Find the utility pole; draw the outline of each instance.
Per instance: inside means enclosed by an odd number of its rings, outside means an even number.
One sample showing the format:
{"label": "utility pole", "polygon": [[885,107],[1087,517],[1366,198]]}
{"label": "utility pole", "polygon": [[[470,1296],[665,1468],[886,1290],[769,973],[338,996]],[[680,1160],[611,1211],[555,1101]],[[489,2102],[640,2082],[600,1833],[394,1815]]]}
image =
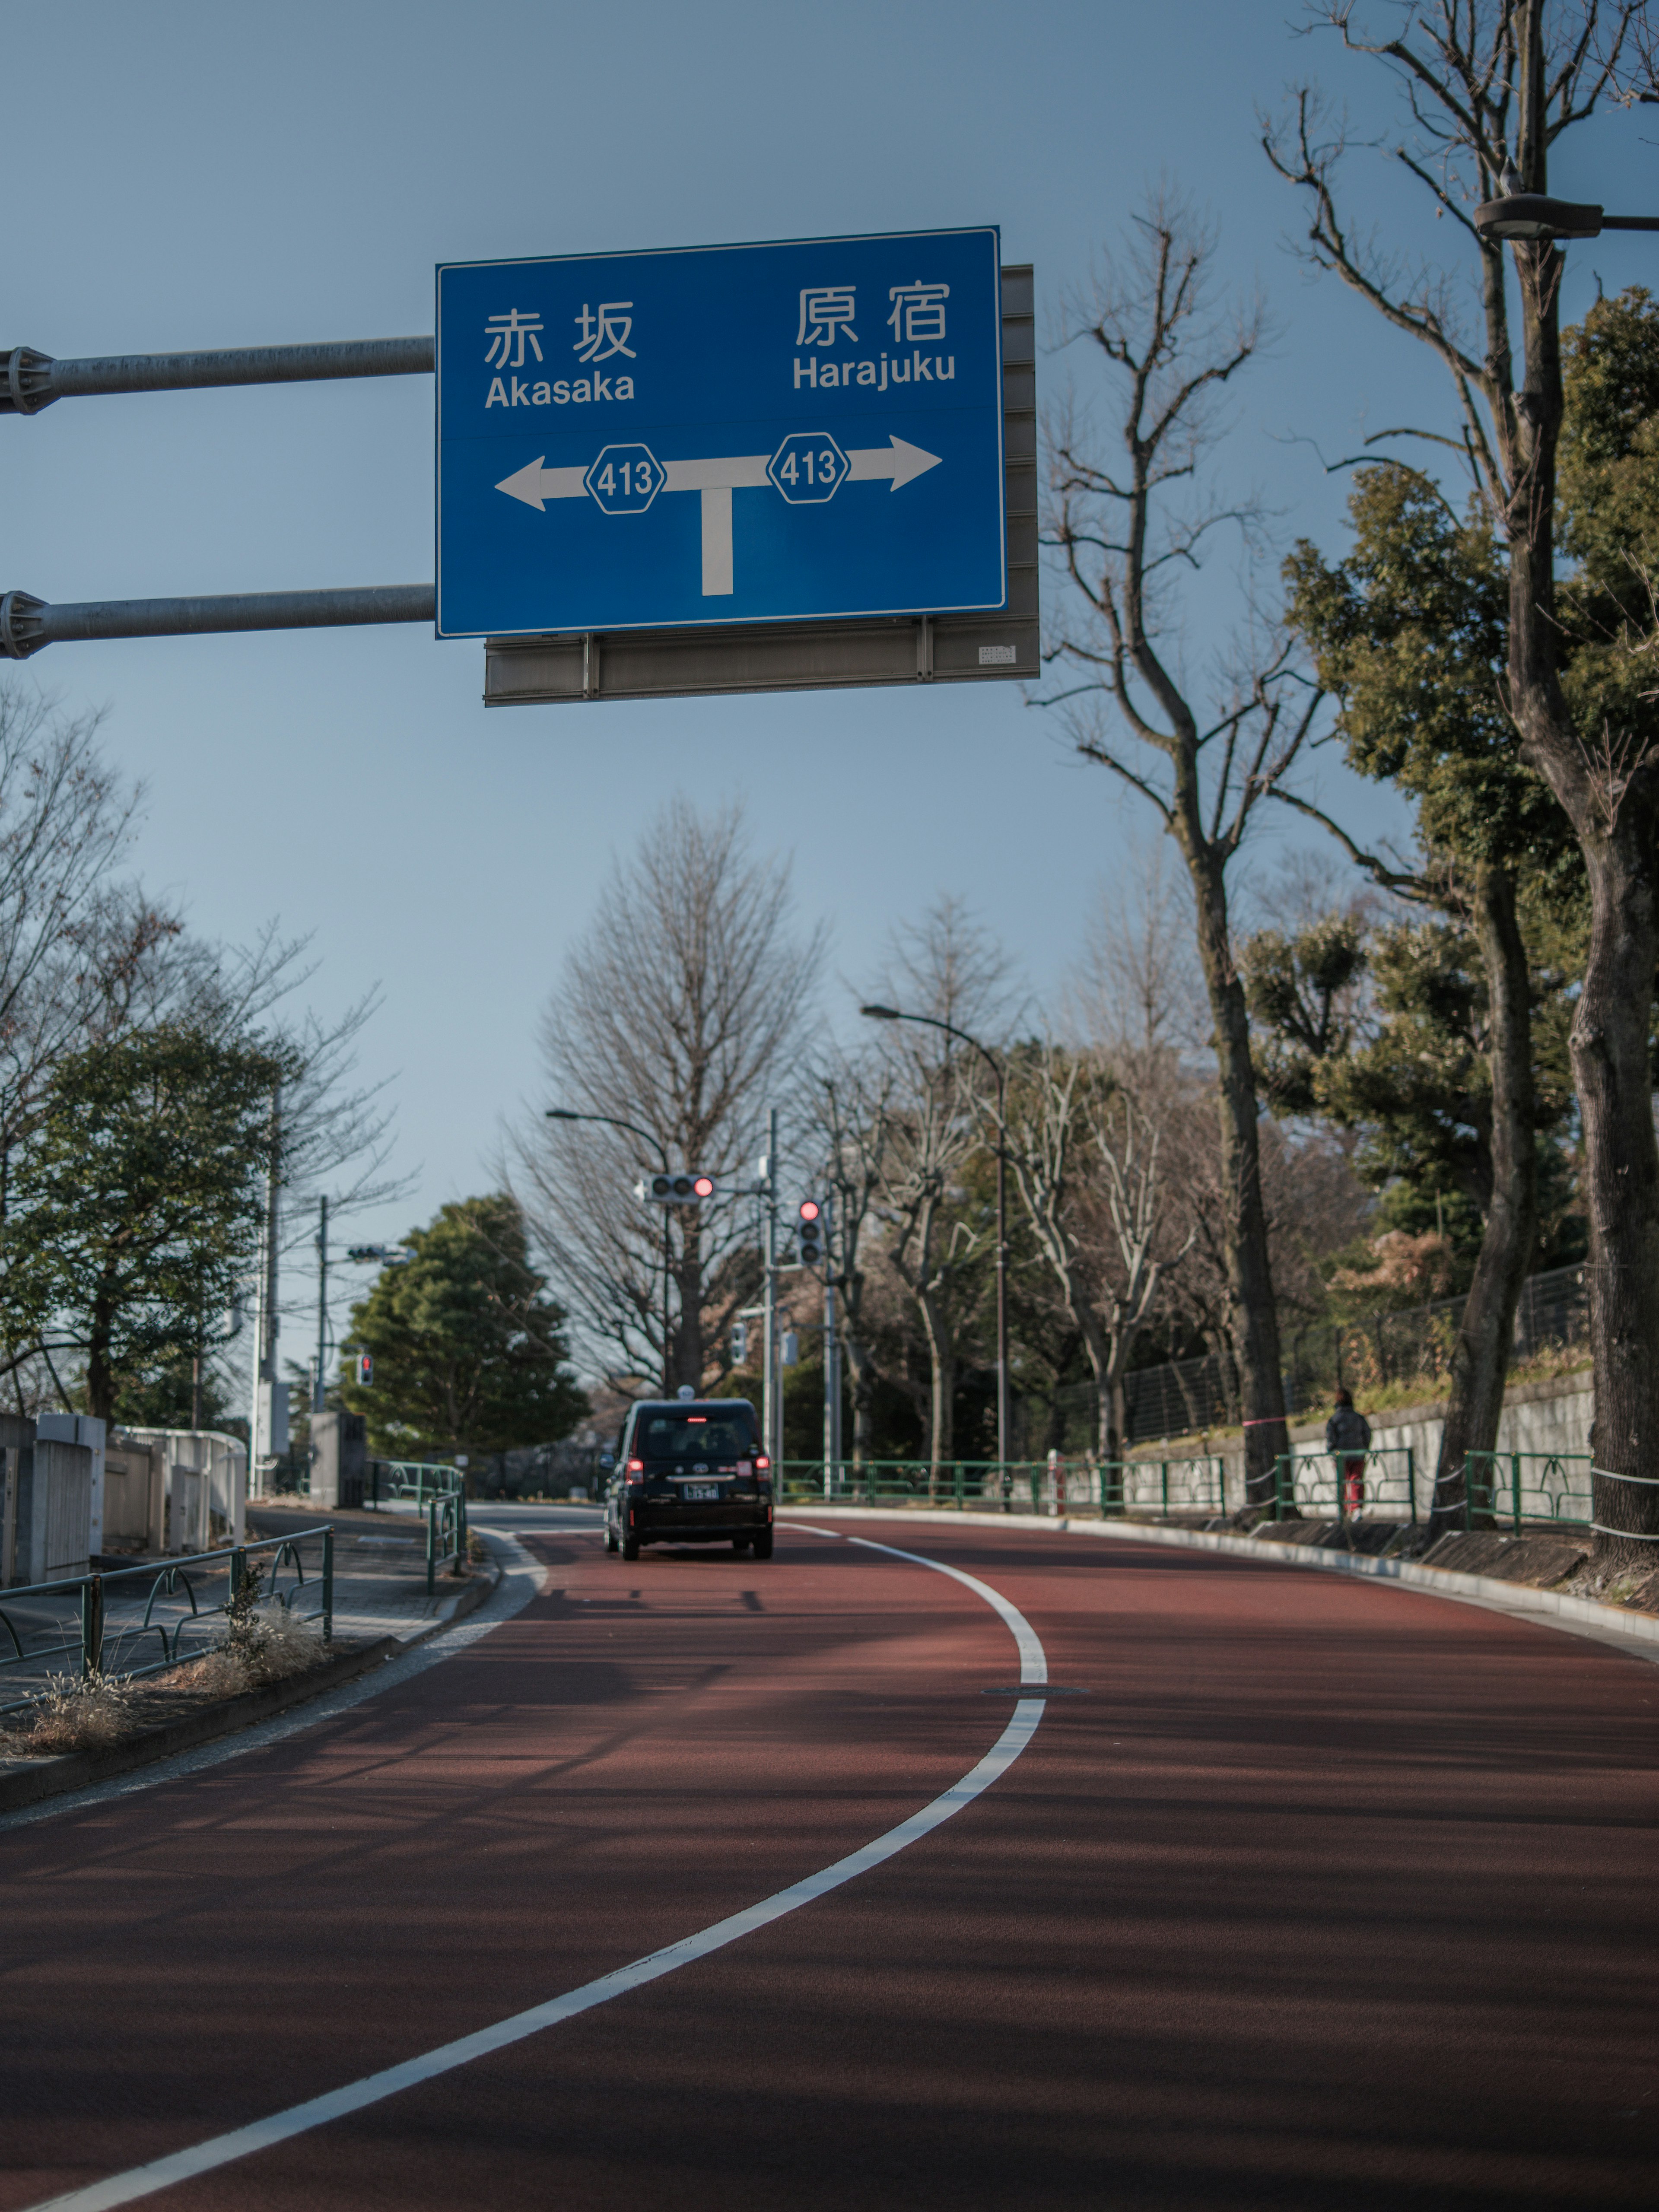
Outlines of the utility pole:
{"label": "utility pole", "polygon": [[319,1267],[319,1308],[317,1357],[312,1391],[312,1411],[314,1416],[325,1411],[325,1369],[327,1345],[328,1206],[327,1195],[319,1197],[319,1225],[317,1243]]}
{"label": "utility pole", "polygon": [[260,1460],[271,1455],[274,1386],[276,1379],[278,1190],[281,1099],[280,1084],[273,1091],[264,1212],[261,1235],[252,1351],[253,1392],[250,1425],[250,1490],[254,1490]]}
{"label": "utility pole", "polygon": [[760,1183],[763,1268],[763,1425],[766,1449],[773,1466],[775,1492],[781,1495],[781,1395],[778,1362],[778,1334],[776,1323],[776,1226],[777,1110],[770,1109],[768,1118],[768,1149],[761,1163]]}

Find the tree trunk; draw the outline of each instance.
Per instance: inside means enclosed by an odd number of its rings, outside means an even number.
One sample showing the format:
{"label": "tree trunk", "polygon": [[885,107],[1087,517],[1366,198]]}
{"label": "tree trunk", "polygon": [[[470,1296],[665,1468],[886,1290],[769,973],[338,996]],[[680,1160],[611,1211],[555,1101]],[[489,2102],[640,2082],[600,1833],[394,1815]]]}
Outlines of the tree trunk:
{"label": "tree trunk", "polygon": [[1270,1505],[1274,1498],[1277,1457],[1288,1449],[1278,1326],[1260,1168],[1259,1109],[1243,988],[1231,951],[1224,885],[1218,861],[1188,852],[1197,906],[1199,944],[1214,1024],[1219,1088],[1223,1182],[1223,1239],[1230,1293],[1229,1330],[1240,1373],[1247,1505]]}
{"label": "tree trunk", "polygon": [[[1584,856],[1591,894],[1591,949],[1569,1041],[1584,1135],[1584,1193],[1589,1233],[1590,1325],[1595,1413],[1592,1512],[1597,1565],[1650,1566],[1659,1559],[1659,1146],[1656,1145],[1649,1039],[1659,942],[1655,893],[1659,795],[1652,764],[1598,763],[1580,740],[1559,684],[1553,568],[1553,523],[1557,446],[1565,410],[1559,326],[1562,255],[1550,243],[1516,247],[1526,388],[1515,409],[1507,529],[1510,560],[1510,702],[1526,761],[1544,775],[1571,821]],[[1524,0],[1518,25],[1522,63],[1517,159],[1527,191],[1547,192],[1547,97],[1540,0]]]}
{"label": "tree trunk", "polygon": [[88,1413],[112,1427],[113,1424],[116,1386],[111,1358],[111,1345],[114,1316],[113,1306],[101,1296],[94,1298],[90,1317],[86,1383]]}
{"label": "tree trunk", "polygon": [[845,1334],[842,1340],[849,1372],[853,1419],[852,1459],[855,1468],[862,1469],[869,1462],[873,1425],[873,1391],[877,1371],[867,1349],[854,1334]]}
{"label": "tree trunk", "polygon": [[918,1290],[917,1298],[928,1346],[931,1372],[930,1383],[929,1494],[934,1494],[942,1462],[951,1457],[953,1450],[953,1403],[956,1362],[949,1330],[936,1300],[925,1291]]}
{"label": "tree trunk", "polygon": [[1526,952],[1516,921],[1514,880],[1509,874],[1482,863],[1475,878],[1476,922],[1487,983],[1490,1034],[1492,1188],[1482,1241],[1451,1364],[1451,1384],[1428,1524],[1431,1538],[1462,1522],[1466,1498],[1472,1498],[1465,1469],[1466,1453],[1496,1449],[1516,1310],[1537,1238],[1538,1207],[1529,984]]}
{"label": "tree trunk", "polygon": [[1592,897],[1591,949],[1569,1042],[1585,1139],[1584,1191],[1589,1236],[1590,1328],[1595,1381],[1595,1469],[1592,1489],[1596,1558],[1610,1565],[1652,1566],[1659,1559],[1659,1152],[1656,1148],[1649,1038],[1656,958],[1659,955],[1651,837],[1621,822],[1613,835],[1587,848]]}
{"label": "tree trunk", "polygon": [[671,1269],[678,1295],[678,1311],[675,1320],[665,1362],[670,1395],[683,1383],[700,1392],[703,1386],[706,1351],[703,1333],[704,1291],[701,1246],[701,1226],[693,1207],[682,1208],[680,1255]]}

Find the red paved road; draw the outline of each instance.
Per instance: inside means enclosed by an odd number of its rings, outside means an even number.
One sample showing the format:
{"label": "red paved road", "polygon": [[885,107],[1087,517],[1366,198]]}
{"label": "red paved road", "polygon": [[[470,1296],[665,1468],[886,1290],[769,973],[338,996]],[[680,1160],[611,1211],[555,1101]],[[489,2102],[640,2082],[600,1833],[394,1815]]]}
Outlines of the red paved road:
{"label": "red paved road", "polygon": [[[1052,1678],[1090,1694],[1053,1699],[1031,1747],[985,1797],[885,1866],[712,1958],[422,2088],[146,2201],[169,2212],[332,2212],[332,2208],[1152,2207],[1651,2206],[1658,2150],[1659,1669],[1574,1638],[1411,1593],[1196,1553],[910,1522],[863,1531],[928,1551],[988,1580],[1020,1606],[1047,1646]],[[1009,1632],[980,1600],[945,1577],[851,1547],[786,1532],[773,1564],[653,1553],[627,1566],[582,1536],[539,1539],[549,1588],[528,1610],[444,1664],[295,1739],[118,1802],[3,1833],[3,2212],[234,2127],[544,2000],[765,1896],[894,1825],[975,1763],[1011,1710],[983,1690],[1017,1680]]]}

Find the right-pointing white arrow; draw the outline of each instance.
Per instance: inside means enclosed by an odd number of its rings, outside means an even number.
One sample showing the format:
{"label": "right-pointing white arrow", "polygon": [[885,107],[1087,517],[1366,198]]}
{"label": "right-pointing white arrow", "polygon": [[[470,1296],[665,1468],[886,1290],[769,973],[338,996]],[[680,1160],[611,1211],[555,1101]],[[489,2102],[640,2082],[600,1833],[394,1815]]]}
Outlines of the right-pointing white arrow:
{"label": "right-pointing white arrow", "polygon": [[848,449],[848,482],[890,477],[893,492],[939,464],[942,459],[890,434],[888,448]]}

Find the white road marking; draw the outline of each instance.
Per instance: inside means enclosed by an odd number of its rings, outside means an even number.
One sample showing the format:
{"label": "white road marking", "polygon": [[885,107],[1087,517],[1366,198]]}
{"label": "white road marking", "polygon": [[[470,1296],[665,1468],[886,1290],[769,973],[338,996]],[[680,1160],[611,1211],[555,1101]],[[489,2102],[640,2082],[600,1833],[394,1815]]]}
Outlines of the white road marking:
{"label": "white road marking", "polygon": [[[521,2041],[687,1966],[817,1899],[887,1861],[951,1819],[1005,1774],[1030,1742],[1043,1714],[1045,1699],[1039,1694],[1020,1699],[997,1743],[959,1781],[906,1820],[830,1866],[715,1924],[557,1997],[402,2063],[209,2141],[27,2208],[27,2212],[106,2212],[328,2124]],[[983,1598],[1011,1629],[1019,1654],[1022,1683],[1046,1684],[1046,1657],[1038,1638],[1016,1607],[982,1581],[935,1559],[861,1538],[853,1542],[941,1572]]]}

